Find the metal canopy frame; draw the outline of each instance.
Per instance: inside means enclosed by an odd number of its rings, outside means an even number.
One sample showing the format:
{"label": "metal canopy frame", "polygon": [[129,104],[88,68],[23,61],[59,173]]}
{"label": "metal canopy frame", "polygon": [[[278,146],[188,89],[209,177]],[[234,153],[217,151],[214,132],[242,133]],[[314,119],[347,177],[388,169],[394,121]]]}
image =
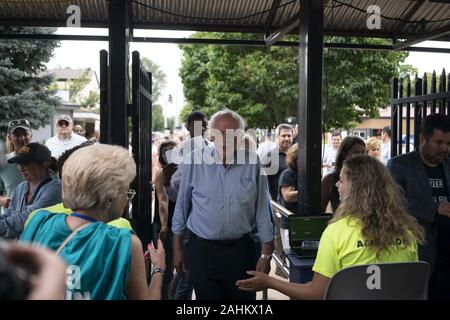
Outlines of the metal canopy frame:
{"label": "metal canopy frame", "polygon": [[[269,46],[267,45],[279,46],[298,47],[300,42],[290,41],[277,41],[272,44],[268,44],[266,40],[240,40],[193,38],[179,38],[157,37],[136,37],[129,35],[129,42],[142,43],[159,43],[182,44],[229,45],[244,46]],[[109,36],[91,35],[69,35],[47,34],[0,34],[0,39],[31,40],[46,40],[69,41],[109,41]],[[358,44],[352,43],[332,43],[328,42],[323,44],[325,48],[338,49],[371,50],[398,50],[395,44],[391,45]],[[443,53],[450,53],[450,48],[420,47],[408,47],[400,49],[405,51],[416,52]]]}
{"label": "metal canopy frame", "polygon": [[394,44],[393,49],[396,50],[402,50],[411,47],[411,46],[422,42],[428,40],[432,40],[448,34],[450,34],[450,25],[445,27],[429,32],[422,34],[424,35],[417,36],[396,44]]}

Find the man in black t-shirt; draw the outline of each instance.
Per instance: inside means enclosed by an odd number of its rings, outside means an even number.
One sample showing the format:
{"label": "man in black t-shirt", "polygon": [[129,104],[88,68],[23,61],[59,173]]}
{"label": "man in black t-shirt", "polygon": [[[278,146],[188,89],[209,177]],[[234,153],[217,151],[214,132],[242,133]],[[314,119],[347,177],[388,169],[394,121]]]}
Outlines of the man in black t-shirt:
{"label": "man in black t-shirt", "polygon": [[388,163],[388,168],[396,181],[404,189],[409,213],[414,216],[424,229],[426,242],[419,246],[419,260],[428,262],[431,267],[431,277],[429,285],[429,299],[450,299],[450,203],[448,202],[450,193],[450,161],[448,157],[450,145],[450,116],[439,114],[433,114],[424,119],[421,126],[420,143],[418,150],[391,159]]}

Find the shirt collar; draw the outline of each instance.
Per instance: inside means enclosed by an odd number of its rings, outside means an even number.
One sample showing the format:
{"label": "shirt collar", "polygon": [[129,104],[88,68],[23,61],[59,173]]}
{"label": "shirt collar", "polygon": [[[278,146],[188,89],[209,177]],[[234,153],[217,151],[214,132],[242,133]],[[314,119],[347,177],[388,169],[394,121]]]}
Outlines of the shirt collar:
{"label": "shirt collar", "polygon": [[64,139],[61,139],[57,133],[57,136],[58,140],[61,141],[71,140],[73,136],[74,133],[72,132],[70,136]]}

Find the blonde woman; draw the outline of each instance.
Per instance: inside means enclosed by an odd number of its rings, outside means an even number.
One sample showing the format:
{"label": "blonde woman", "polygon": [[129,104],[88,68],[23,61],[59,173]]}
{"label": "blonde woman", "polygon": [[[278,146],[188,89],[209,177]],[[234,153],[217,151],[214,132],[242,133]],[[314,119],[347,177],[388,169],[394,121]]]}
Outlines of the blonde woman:
{"label": "blonde woman", "polygon": [[366,141],[366,154],[379,160],[380,160],[381,154],[381,141],[375,138],[371,138]]}
{"label": "blonde woman", "polygon": [[322,299],[330,279],[341,269],[355,265],[389,262],[407,262],[418,261],[417,243],[423,242],[423,231],[414,218],[408,214],[404,198],[399,188],[382,163],[369,156],[362,155],[347,158],[340,173],[340,179],[337,183],[341,199],[341,203],[333,219],[322,235],[316,260],[313,268],[314,274],[312,282],[307,284],[301,284],[284,282],[259,272],[251,271],[247,272],[254,278],[238,281],[237,285],[240,289],[248,291],[257,291],[269,288],[279,291],[295,299]]}
{"label": "blonde woman", "polygon": [[69,215],[51,212],[42,209],[30,219],[21,237],[22,241],[38,243],[55,251],[68,264],[67,273],[69,277],[66,283],[66,299],[94,299],[98,300],[111,299],[160,299],[162,280],[165,266],[163,244],[158,240],[158,249],[149,248],[151,258],[156,267],[152,273],[153,277],[149,288],[147,284],[142,242],[129,230],[105,224],[119,218],[122,214],[128,202],[133,196],[133,191],[128,189],[136,174],[136,166],[127,149],[117,146],[96,144],[76,150],[63,165],[62,184],[64,207],[73,209]]}

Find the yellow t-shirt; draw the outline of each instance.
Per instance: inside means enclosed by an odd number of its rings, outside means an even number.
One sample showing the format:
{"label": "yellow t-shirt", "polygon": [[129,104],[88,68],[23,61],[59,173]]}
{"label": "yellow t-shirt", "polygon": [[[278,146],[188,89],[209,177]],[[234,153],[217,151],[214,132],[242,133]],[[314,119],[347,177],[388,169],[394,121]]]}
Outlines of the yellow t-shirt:
{"label": "yellow t-shirt", "polygon": [[379,254],[379,258],[376,257],[376,253],[369,243],[365,243],[361,235],[361,227],[358,220],[346,217],[328,225],[323,233],[321,238],[317,256],[313,267],[313,271],[330,278],[340,270],[351,266],[376,263],[413,262],[418,261],[417,241],[407,246],[404,244],[402,239],[398,239],[396,244],[391,247],[390,250],[384,250]]}
{"label": "yellow t-shirt", "polygon": [[[55,205],[50,207],[39,209],[32,212],[30,214],[28,218],[25,223],[25,227],[35,214],[41,210],[44,210],[48,212],[55,213],[68,214],[72,213],[72,210],[68,209],[63,206],[63,203],[59,203]],[[119,219],[114,220],[107,223],[109,225],[120,228],[129,230],[133,230],[129,221],[123,218],[119,218]]]}

